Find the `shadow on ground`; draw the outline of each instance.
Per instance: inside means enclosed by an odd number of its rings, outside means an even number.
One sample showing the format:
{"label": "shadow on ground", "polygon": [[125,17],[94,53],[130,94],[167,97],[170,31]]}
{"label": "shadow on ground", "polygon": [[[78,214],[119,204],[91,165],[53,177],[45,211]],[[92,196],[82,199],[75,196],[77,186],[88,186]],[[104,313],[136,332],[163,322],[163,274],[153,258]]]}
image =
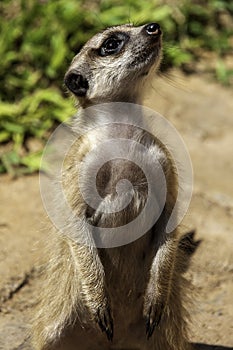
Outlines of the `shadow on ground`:
{"label": "shadow on ground", "polygon": [[[209,345],[201,343],[193,343],[194,347],[195,350],[233,350],[233,347],[229,347],[218,345]],[[14,349],[15,350],[32,350],[29,343],[27,348],[27,344],[23,343],[25,344],[20,344],[22,345]]]}
{"label": "shadow on ground", "polygon": [[233,347],[228,347],[216,345],[209,345],[200,343],[197,343],[193,344],[195,349],[198,350],[233,350]]}

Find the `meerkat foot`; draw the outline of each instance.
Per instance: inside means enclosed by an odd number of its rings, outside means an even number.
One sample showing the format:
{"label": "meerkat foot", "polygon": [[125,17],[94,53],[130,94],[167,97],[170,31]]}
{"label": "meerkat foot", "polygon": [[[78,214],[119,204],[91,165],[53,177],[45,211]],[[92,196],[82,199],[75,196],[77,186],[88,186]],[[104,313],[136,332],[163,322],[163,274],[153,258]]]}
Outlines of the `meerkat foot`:
{"label": "meerkat foot", "polygon": [[112,341],[113,339],[113,320],[111,314],[110,308],[109,306],[107,307],[99,308],[97,314],[97,318],[96,320],[102,332],[105,332],[109,341]]}
{"label": "meerkat foot", "polygon": [[146,331],[147,339],[149,339],[152,335],[156,327],[158,327],[160,323],[163,313],[165,306],[165,304],[161,302],[156,302],[158,303],[151,304],[148,310],[146,317]]}

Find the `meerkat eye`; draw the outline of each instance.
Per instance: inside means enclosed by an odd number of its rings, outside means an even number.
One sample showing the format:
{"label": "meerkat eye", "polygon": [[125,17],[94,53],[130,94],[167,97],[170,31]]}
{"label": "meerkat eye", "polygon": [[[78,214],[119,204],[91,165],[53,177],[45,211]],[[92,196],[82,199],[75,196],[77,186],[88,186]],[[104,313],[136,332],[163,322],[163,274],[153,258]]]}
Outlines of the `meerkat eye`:
{"label": "meerkat eye", "polygon": [[112,37],[113,38],[109,38],[106,40],[104,42],[101,46],[99,51],[99,55],[101,56],[105,56],[114,54],[119,53],[124,44],[124,41],[120,39]]}

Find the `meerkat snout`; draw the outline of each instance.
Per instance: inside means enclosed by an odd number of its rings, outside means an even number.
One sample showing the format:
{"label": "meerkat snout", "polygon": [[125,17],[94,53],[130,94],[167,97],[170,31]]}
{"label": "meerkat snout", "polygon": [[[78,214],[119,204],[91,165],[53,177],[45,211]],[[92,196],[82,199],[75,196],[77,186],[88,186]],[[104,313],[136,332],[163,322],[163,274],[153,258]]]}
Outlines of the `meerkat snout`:
{"label": "meerkat snout", "polygon": [[160,36],[162,34],[159,24],[155,23],[151,23],[147,25],[146,24],[145,29],[147,34],[149,35],[153,35]]}

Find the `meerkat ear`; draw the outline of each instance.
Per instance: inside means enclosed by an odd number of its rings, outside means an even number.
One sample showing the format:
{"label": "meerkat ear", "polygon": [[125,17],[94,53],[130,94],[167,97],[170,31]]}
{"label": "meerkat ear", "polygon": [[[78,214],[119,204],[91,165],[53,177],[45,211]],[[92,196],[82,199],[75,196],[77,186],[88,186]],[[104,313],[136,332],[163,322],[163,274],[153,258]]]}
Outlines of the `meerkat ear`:
{"label": "meerkat ear", "polygon": [[86,94],[89,87],[88,82],[84,75],[80,74],[81,73],[74,70],[70,70],[65,76],[64,82],[65,84],[71,92],[73,92],[76,96],[80,97],[84,97]]}

